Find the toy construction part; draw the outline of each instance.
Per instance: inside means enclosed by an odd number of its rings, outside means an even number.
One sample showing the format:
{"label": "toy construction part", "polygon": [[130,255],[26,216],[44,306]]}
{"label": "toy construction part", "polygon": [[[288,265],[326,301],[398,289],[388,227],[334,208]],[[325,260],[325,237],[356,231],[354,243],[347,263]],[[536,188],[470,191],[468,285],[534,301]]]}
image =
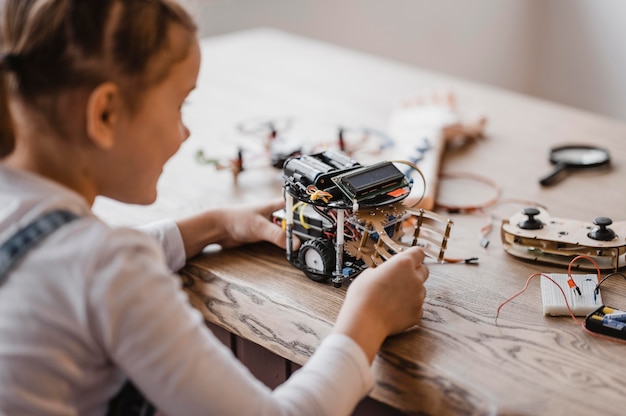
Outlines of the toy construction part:
{"label": "toy construction part", "polygon": [[519,222],[518,225],[521,229],[528,230],[537,230],[543,228],[543,223],[539,220],[534,217],[539,215],[540,211],[536,208],[526,208],[521,212],[528,217]]}
{"label": "toy construction part", "polygon": [[[394,255],[414,246],[420,246],[428,257],[440,263],[444,261],[444,256],[453,223],[437,214],[423,210],[412,210],[399,203],[386,206],[367,208],[354,212],[347,210],[338,210],[337,221],[331,222],[314,213],[318,212],[306,204],[294,210],[293,225],[287,227],[288,233],[296,234],[303,242],[298,252],[287,256],[290,262],[312,280],[319,282],[332,281],[337,288],[345,281],[355,277],[368,267],[375,268]],[[277,217],[284,218],[285,210],[273,214]]]}
{"label": "toy construction part", "polygon": [[[340,152],[328,150],[322,153],[301,156],[289,159],[284,165],[285,193],[285,209],[273,213],[274,220],[283,224],[286,231],[286,255],[291,264],[304,272],[306,276],[315,281],[323,282],[331,280],[335,286],[341,286],[342,282],[353,278],[369,267],[376,267],[394,255],[413,246],[421,246],[428,257],[442,263],[453,222],[429,211],[410,209],[401,202],[410,194],[412,182],[390,162],[382,162],[367,166],[362,165]],[[298,251],[292,251],[294,234],[303,242]]]}
{"label": "toy construction part", "polygon": [[564,178],[569,172],[608,167],[610,160],[610,155],[608,150],[598,147],[583,145],[567,145],[551,149],[550,154],[550,161],[554,166],[553,172],[540,179],[541,186],[549,186],[555,184]]}
{"label": "toy construction part", "polygon": [[400,252],[409,247],[418,245],[423,248],[426,256],[435,260],[440,263],[444,261],[444,255],[452,225],[451,221],[423,209],[417,210],[407,209],[399,203],[386,207],[359,210],[355,213],[354,218],[361,228],[361,238],[347,241],[345,245],[345,251],[351,256],[361,260],[369,267],[376,267],[396,253]]}
{"label": "toy construction part", "polygon": [[[614,222],[608,217],[597,217],[591,223],[568,219],[551,218],[546,211],[534,207],[524,209],[507,220],[503,220],[501,228],[501,236],[504,250],[511,255],[523,259],[567,267],[573,258],[580,255],[585,255],[595,260],[601,270],[616,270],[626,265],[626,260],[623,256],[626,252],[626,221]],[[575,267],[585,270],[596,271],[592,263],[582,262]]]}

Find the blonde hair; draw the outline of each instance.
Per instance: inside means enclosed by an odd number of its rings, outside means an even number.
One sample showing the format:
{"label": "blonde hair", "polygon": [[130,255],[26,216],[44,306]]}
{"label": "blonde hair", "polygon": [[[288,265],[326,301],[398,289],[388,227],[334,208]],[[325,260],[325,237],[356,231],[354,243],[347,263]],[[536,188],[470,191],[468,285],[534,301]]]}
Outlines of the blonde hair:
{"label": "blonde hair", "polygon": [[172,0],[5,0],[0,23],[0,158],[9,154],[14,146],[13,126],[8,104],[9,96],[14,96],[27,106],[38,111],[53,128],[63,133],[63,123],[67,122],[57,105],[59,94],[69,90],[93,89],[104,81],[113,81],[119,83],[131,110],[136,106],[143,91],[164,79],[173,64],[183,59],[188,54],[188,47],[177,51],[168,41],[169,28],[176,23],[194,35],[197,27],[187,12]]}

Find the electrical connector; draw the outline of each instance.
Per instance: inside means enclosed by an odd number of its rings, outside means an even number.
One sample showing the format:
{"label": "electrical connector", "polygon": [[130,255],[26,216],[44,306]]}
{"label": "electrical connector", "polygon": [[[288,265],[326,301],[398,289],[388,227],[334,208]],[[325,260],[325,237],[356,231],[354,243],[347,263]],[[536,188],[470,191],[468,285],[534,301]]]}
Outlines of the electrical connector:
{"label": "electrical connector", "polygon": [[[543,276],[541,278],[541,286],[544,315],[559,316],[568,316],[569,312],[567,308],[568,304],[575,316],[585,316],[602,305],[602,299],[599,290],[597,290],[597,275],[591,274],[573,274],[571,278],[566,274],[556,274],[554,273],[549,275],[553,282]],[[567,290],[568,287],[574,290]]]}

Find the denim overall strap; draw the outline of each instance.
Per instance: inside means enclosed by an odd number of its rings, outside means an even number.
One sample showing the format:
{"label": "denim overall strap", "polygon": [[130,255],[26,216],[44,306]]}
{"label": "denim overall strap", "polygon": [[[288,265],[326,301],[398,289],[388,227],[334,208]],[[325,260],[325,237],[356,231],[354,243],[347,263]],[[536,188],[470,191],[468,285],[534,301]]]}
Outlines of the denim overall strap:
{"label": "denim overall strap", "polygon": [[63,225],[77,218],[77,214],[64,210],[53,210],[42,215],[26,226],[20,229],[3,244],[0,247],[0,286],[6,282],[10,271],[29,250],[46,237]]}
{"label": "denim overall strap", "polygon": [[[20,229],[4,243],[0,247],[0,287],[6,282],[12,269],[27,253],[31,249],[43,239],[65,224],[79,218],[76,214],[63,210],[55,210],[42,215],[26,226]],[[132,415],[143,416],[150,416],[155,414],[156,410],[140,393],[131,382],[126,382],[122,389],[109,403],[107,415],[113,415],[128,416]]]}

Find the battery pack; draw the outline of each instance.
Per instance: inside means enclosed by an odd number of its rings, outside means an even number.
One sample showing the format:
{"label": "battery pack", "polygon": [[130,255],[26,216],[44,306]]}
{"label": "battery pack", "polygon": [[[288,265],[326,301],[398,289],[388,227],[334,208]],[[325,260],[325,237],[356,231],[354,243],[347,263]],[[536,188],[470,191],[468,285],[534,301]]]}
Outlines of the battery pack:
{"label": "battery pack", "polygon": [[601,334],[626,340],[626,312],[610,307],[604,305],[587,315],[585,322],[585,325],[588,330]]}

